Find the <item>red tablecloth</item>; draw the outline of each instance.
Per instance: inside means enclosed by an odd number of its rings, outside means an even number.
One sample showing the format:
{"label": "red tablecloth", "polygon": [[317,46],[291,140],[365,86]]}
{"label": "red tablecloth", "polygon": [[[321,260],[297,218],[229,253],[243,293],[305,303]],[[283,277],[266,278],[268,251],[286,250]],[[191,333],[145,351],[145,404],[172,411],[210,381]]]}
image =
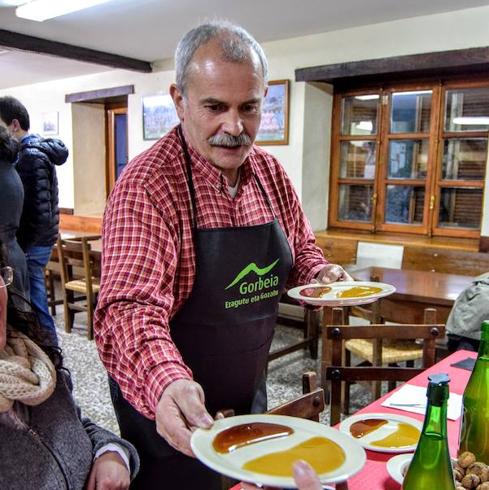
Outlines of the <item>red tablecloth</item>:
{"label": "red tablecloth", "polygon": [[[367,450],[367,463],[360,473],[348,480],[349,490],[400,490],[400,485],[389,476],[386,469],[386,461],[395,455],[388,453],[382,453]],[[409,384],[420,386],[427,386],[427,376],[432,373],[448,373],[450,377],[450,392],[462,394],[468,381],[470,374],[468,370],[452,367],[451,364],[469,357],[476,358],[476,353],[467,351],[457,351],[409,381]],[[423,415],[381,406],[382,402],[393,392],[390,392],[356,413],[371,413],[378,412],[403,414],[423,421]],[[448,420],[447,424],[450,449],[452,456],[456,456],[458,445],[460,418],[454,421]],[[237,485],[230,490],[238,490],[241,486]]]}

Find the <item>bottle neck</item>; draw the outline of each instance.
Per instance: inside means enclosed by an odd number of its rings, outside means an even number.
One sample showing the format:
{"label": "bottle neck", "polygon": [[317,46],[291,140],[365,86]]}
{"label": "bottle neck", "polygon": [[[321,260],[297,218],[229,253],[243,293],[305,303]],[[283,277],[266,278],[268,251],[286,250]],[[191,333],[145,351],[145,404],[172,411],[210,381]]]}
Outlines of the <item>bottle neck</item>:
{"label": "bottle neck", "polygon": [[423,428],[421,433],[435,433],[440,435],[444,438],[447,438],[447,401],[445,401],[440,405],[435,405],[431,403],[428,403],[427,410],[425,416]]}
{"label": "bottle neck", "polygon": [[489,360],[489,328],[483,328],[481,331],[481,339],[479,348],[478,353],[478,358],[484,357],[485,358]]}

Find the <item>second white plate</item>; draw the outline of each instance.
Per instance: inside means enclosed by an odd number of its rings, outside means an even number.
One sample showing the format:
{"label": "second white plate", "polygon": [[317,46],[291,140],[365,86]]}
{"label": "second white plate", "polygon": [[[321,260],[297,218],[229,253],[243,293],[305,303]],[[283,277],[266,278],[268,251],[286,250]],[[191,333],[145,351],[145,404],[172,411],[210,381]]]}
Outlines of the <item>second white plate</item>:
{"label": "second white plate", "polygon": [[[339,427],[341,431],[347,434],[355,440],[366,449],[378,452],[393,453],[397,453],[412,452],[416,449],[417,441],[410,445],[383,447],[371,444],[380,440],[395,432],[398,428],[400,423],[405,423],[416,429],[421,433],[423,422],[408,416],[388,413],[363,413],[351,416],[341,422]],[[356,438],[351,435],[350,428],[353,424],[368,419],[382,419],[388,422],[362,437]]]}
{"label": "second white plate", "polygon": [[[296,287],[288,291],[289,296],[299,301],[319,306],[351,306],[371,303],[380,298],[390,295],[396,291],[395,287],[385,283],[362,281],[340,281],[326,285],[316,283]],[[340,297],[341,293],[353,288],[362,287],[369,287],[380,288],[380,291],[364,296]],[[318,297],[310,296],[310,294],[318,293]],[[322,287],[324,292],[320,291]]]}

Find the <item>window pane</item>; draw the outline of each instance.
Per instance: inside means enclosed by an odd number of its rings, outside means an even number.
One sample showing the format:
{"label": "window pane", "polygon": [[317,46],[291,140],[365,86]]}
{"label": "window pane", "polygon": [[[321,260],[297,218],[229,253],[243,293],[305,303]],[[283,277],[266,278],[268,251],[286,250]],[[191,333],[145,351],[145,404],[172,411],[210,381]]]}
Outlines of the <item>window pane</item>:
{"label": "window pane", "polygon": [[452,139],[444,141],[443,165],[442,170],[442,179],[471,180],[484,180],[485,169],[487,158],[487,139],[483,138],[467,138],[465,139]]}
{"label": "window pane", "polygon": [[372,141],[349,141],[341,143],[340,178],[356,178],[373,179],[375,176],[376,152],[376,143]]}
{"label": "window pane", "polygon": [[341,133],[344,135],[367,135],[376,134],[377,130],[378,105],[379,95],[372,94],[370,95],[345,97],[342,101],[342,128]]}
{"label": "window pane", "polygon": [[466,131],[489,130],[489,88],[475,88],[473,89],[467,89],[447,90],[446,95],[445,131]]}
{"label": "window pane", "polygon": [[385,207],[385,223],[417,224],[421,224],[423,220],[423,215],[425,192],[425,187],[400,185],[387,185],[387,197]]}
{"label": "window pane", "polygon": [[366,222],[372,222],[372,204],[373,186],[349,185],[340,185],[339,198],[339,219],[344,220]]}
{"label": "window pane", "polygon": [[429,132],[430,127],[432,91],[412,91],[410,92],[400,92],[392,94],[391,113],[391,133],[406,132]]}
{"label": "window pane", "polygon": [[388,178],[405,178],[414,179],[425,178],[427,173],[427,168],[429,144],[428,140],[392,140],[389,145],[388,174]]}
{"label": "window pane", "polygon": [[454,188],[449,189],[442,189],[441,196],[441,200],[439,214],[439,226],[444,227],[457,227],[479,229],[481,222],[483,193],[482,189]]}

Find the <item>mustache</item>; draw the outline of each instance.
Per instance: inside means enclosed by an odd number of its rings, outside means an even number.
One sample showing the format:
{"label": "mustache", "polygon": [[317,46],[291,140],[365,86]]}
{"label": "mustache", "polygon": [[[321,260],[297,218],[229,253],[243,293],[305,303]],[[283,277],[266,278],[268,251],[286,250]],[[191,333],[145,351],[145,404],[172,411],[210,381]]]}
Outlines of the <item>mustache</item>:
{"label": "mustache", "polygon": [[228,134],[219,134],[208,138],[207,142],[212,146],[236,147],[239,146],[250,146],[252,143],[250,136],[243,132],[239,135],[235,136]]}

